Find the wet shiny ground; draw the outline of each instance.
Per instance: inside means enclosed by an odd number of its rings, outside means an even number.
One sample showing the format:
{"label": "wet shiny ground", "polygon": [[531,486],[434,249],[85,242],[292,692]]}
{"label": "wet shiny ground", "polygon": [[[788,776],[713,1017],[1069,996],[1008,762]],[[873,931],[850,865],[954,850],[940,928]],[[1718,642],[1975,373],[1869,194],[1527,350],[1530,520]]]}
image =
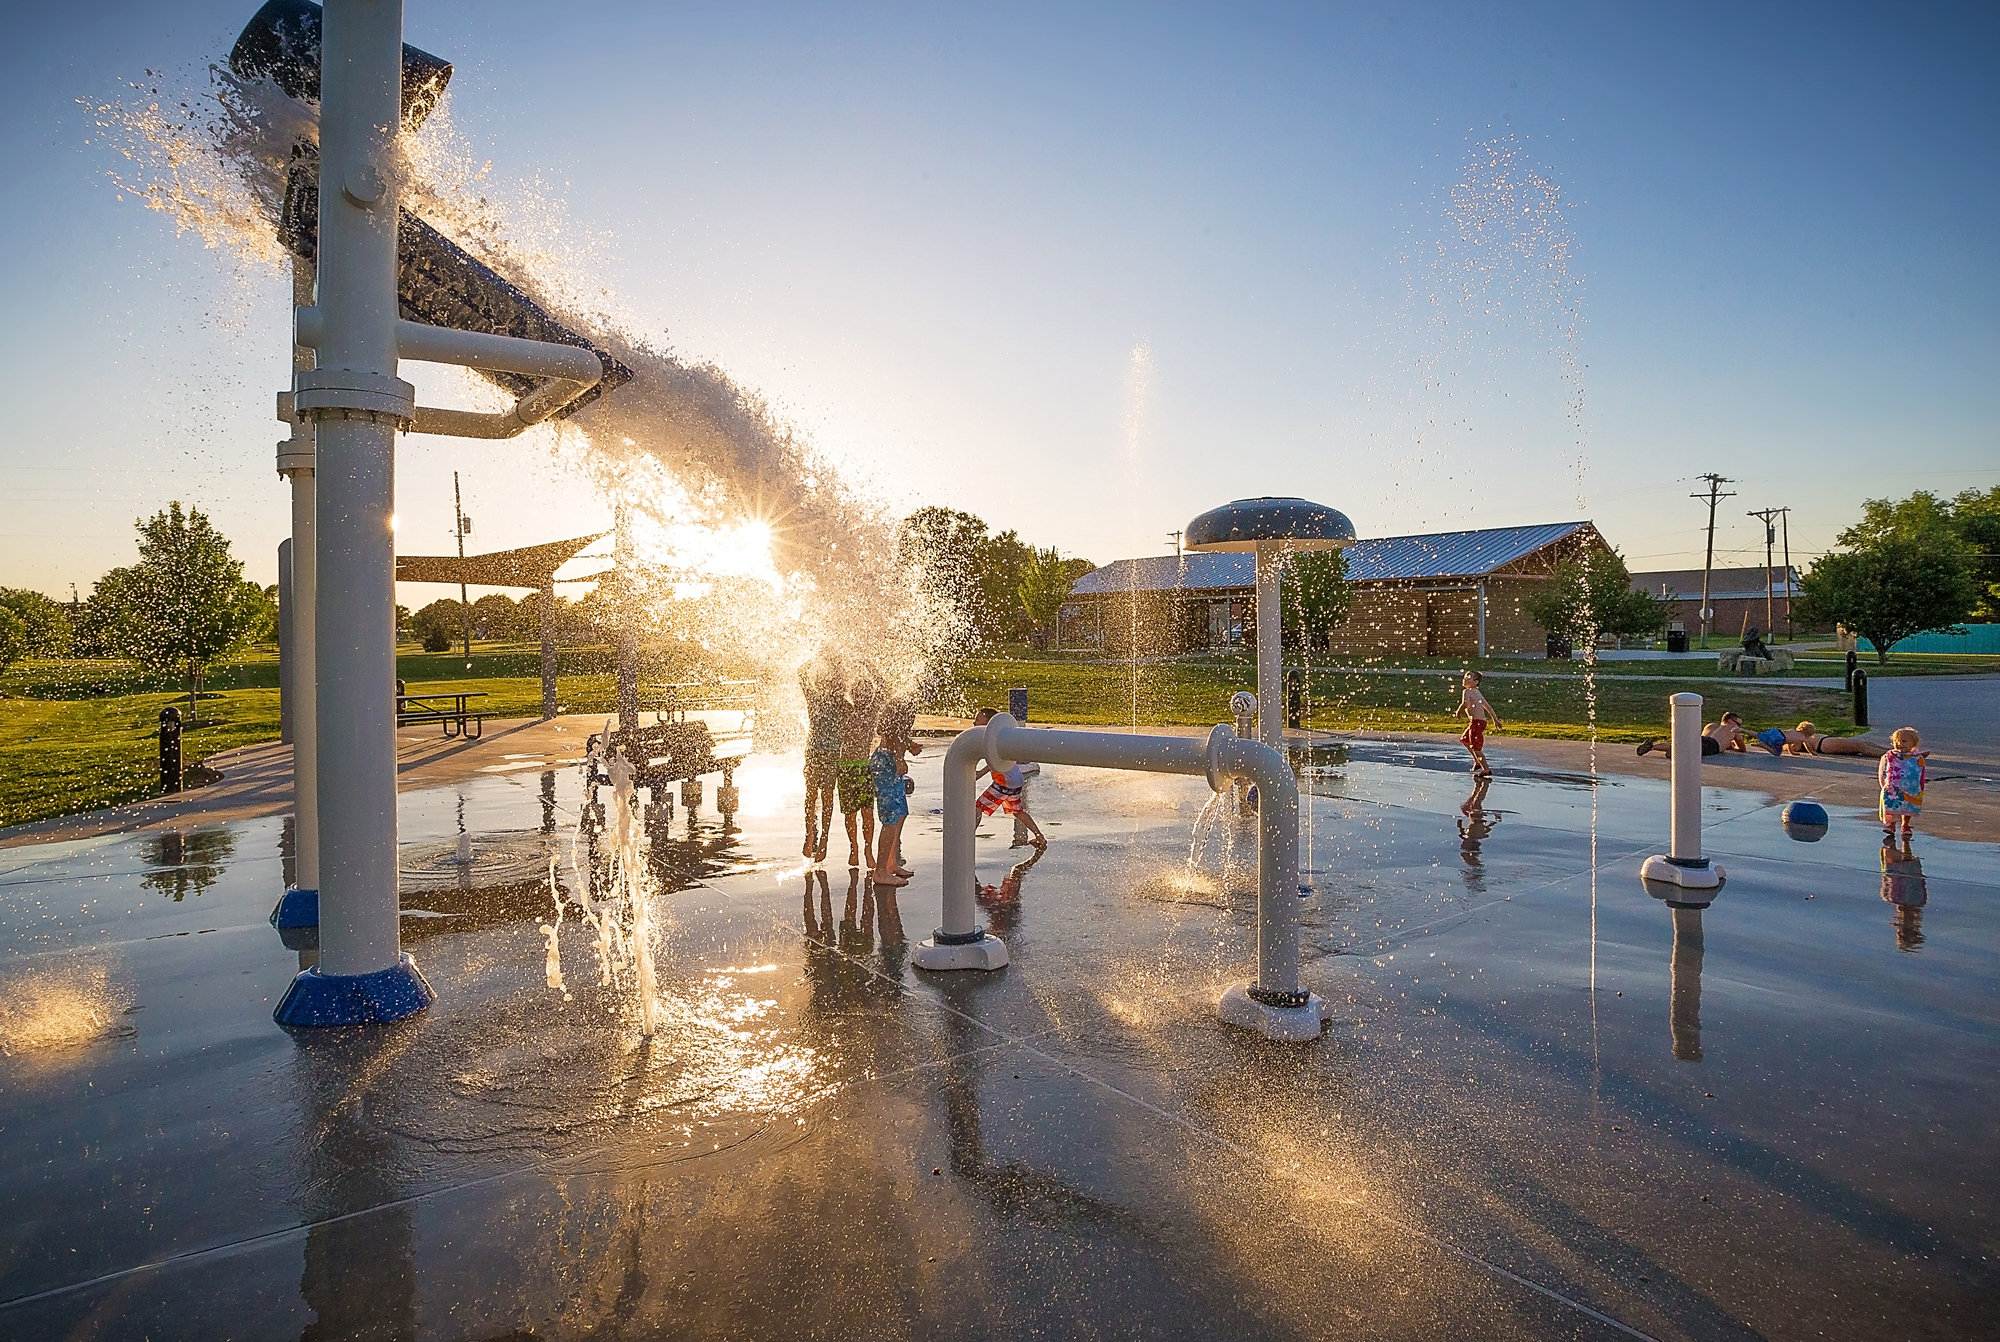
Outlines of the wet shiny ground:
{"label": "wet shiny ground", "polygon": [[[2000,865],[1993,847],[1924,842],[1885,865],[1872,824],[1844,815],[1818,844],[1793,843],[1754,794],[1710,792],[1709,843],[1731,880],[1706,913],[1669,909],[1633,876],[1666,818],[1663,784],[1508,771],[1480,797],[1446,751],[1375,745],[1315,763],[1307,978],[1336,1008],[1325,1038],[1304,1048],[1253,1041],[1216,1022],[1213,997],[1250,964],[1252,898],[1227,878],[1185,870],[1200,781],[1047,769],[1029,795],[1054,844],[1035,865],[992,823],[981,845],[986,914],[1015,959],[995,976],[926,976],[905,960],[938,917],[935,753],[923,757],[907,849],[921,876],[898,900],[880,901],[842,870],[800,872],[793,765],[746,770],[734,827],[682,806],[655,846],[681,888],[665,896],[667,1030],[648,1043],[569,923],[566,1002],[543,983],[545,894],[522,872],[565,846],[574,779],[521,773],[404,796],[406,942],[440,993],[434,1009],[394,1028],[288,1037],[268,1014],[300,962],[264,920],[285,873],[279,821],[0,853],[0,1336],[13,1337],[1378,1337],[1989,1337],[2000,1299],[1993,1206],[2000,1147]],[[476,834],[474,880],[439,877],[459,825]]]}

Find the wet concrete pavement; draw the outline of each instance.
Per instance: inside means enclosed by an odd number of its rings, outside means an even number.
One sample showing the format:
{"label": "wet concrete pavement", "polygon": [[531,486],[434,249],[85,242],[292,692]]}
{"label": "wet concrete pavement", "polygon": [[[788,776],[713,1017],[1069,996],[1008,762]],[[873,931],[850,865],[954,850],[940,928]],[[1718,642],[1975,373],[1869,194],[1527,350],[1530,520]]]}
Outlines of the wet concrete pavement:
{"label": "wet concrete pavement", "polygon": [[603,987],[574,921],[562,956],[573,1001],[543,983],[545,891],[522,874],[566,847],[573,774],[508,773],[404,795],[406,868],[468,827],[485,877],[407,891],[406,942],[440,993],[433,1009],[394,1028],[287,1036],[268,1015],[300,961],[263,920],[283,881],[283,822],[273,818],[0,852],[0,1334],[9,1337],[1272,1337],[1978,1337],[2000,1306],[1993,1222],[2000,1057],[2000,877],[1993,847],[1924,840],[1887,872],[1872,823],[1843,814],[1820,843],[1793,843],[1758,793],[1710,790],[1708,840],[1731,880],[1705,913],[1667,908],[1633,874],[1665,825],[1663,783],[1517,767],[1476,797],[1449,747],[1364,742],[1311,765],[1313,901],[1306,921],[1307,981],[1336,1007],[1318,1044],[1286,1047],[1238,1035],[1214,1019],[1214,999],[1254,958],[1248,863],[1186,870],[1200,781],[1046,768],[1029,795],[1054,843],[1036,864],[991,822],[980,845],[985,914],[1015,960],[994,976],[928,976],[905,960],[938,917],[936,754],[923,756],[907,851],[921,875],[900,897],[880,898],[843,870],[799,870],[795,762],[772,758],[746,771],[734,831],[681,807],[654,849],[685,885],[663,896],[666,1030],[643,1042],[627,991]]}

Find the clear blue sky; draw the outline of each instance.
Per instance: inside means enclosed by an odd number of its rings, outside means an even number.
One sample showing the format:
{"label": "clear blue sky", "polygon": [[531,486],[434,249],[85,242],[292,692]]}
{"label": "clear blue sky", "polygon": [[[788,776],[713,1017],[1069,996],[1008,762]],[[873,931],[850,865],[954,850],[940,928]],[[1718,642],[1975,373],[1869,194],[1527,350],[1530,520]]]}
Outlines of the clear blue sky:
{"label": "clear blue sky", "polygon": [[[1720,541],[1729,562],[1761,562],[1760,530],[1743,508],[1790,504],[1794,556],[1817,553],[1869,496],[2000,484],[1999,86],[1992,10],[1563,6],[1190,7],[531,4],[408,0],[407,38],[457,63],[450,110],[504,198],[534,180],[562,202],[593,273],[647,329],[731,370],[898,503],[945,502],[1097,562],[1168,548],[1167,533],[1212,503],[1248,493],[1304,494],[1347,509],[1364,536],[1592,516],[1637,569],[1699,564],[1702,509],[1686,498],[1699,471],[1737,477]],[[263,580],[288,522],[270,403],[287,376],[285,285],[240,268],[114,192],[85,107],[158,69],[177,88],[223,54],[255,3],[9,5],[0,21],[0,151],[9,187],[0,225],[0,341],[15,408],[0,432],[0,582],[61,593],[132,557],[131,520],[176,496],[210,510]],[[1584,505],[1558,376],[1530,302],[1485,332],[1442,285],[1423,248],[1445,235],[1441,206],[1475,144],[1504,136],[1561,188],[1583,311]],[[408,439],[398,500],[406,551],[448,548],[451,469],[463,470],[482,550],[599,526],[597,506],[530,446]],[[1424,318],[1441,312],[1455,341],[1435,362],[1450,398],[1423,391]],[[1448,425],[1419,444],[1411,425],[1436,412]]]}

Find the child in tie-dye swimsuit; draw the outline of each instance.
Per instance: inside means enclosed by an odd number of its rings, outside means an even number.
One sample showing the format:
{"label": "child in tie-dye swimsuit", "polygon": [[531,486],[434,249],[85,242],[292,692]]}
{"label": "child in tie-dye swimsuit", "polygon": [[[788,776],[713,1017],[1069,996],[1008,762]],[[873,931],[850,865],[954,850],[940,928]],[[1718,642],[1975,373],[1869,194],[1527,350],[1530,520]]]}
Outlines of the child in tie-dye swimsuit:
{"label": "child in tie-dye swimsuit", "polygon": [[1880,787],[1879,815],[1887,836],[1893,836],[1900,821],[1904,844],[1908,844],[1915,818],[1922,808],[1926,773],[1925,762],[1928,752],[1920,749],[1920,736],[1914,728],[1906,727],[1895,730],[1891,737],[1892,747],[1881,756],[1878,772]]}

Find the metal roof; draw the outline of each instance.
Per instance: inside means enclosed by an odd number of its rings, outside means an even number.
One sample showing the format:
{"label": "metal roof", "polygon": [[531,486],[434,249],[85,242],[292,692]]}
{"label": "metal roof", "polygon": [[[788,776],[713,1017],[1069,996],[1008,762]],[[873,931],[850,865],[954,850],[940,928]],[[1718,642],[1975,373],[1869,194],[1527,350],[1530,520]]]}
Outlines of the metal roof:
{"label": "metal roof", "polygon": [[[1483,577],[1592,526],[1587,520],[1526,526],[1359,540],[1345,550],[1347,576],[1354,581],[1413,580]],[[1082,577],[1072,591],[1077,596],[1106,595],[1132,591],[1247,589],[1254,585],[1254,554],[1225,552],[1161,556],[1116,561]]]}

